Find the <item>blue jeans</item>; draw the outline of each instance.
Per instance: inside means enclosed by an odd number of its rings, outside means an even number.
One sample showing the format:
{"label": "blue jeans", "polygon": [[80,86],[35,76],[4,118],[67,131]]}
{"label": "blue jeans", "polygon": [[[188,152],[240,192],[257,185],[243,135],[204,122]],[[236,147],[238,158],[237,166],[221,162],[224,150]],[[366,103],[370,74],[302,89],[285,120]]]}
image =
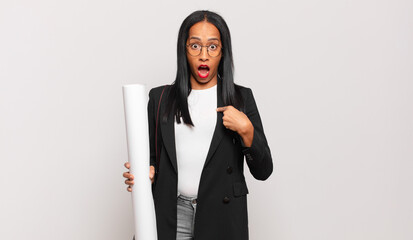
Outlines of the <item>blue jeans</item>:
{"label": "blue jeans", "polygon": [[[196,211],[197,199],[193,197],[188,197],[181,194],[179,194],[177,198],[177,233],[176,240],[193,240],[194,226],[195,215]],[[133,236],[133,240],[135,240],[135,236]]]}

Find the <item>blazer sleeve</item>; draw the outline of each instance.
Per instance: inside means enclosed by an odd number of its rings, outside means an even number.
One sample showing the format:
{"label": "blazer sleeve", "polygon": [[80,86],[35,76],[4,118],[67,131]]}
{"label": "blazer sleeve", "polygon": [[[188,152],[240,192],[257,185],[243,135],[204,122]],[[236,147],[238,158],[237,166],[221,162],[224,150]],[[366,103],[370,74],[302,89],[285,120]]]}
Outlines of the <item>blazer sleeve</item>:
{"label": "blazer sleeve", "polygon": [[265,180],[272,174],[273,170],[273,163],[270,149],[267,142],[261,120],[255,100],[251,89],[248,87],[248,91],[245,108],[246,113],[245,113],[253,125],[254,128],[252,145],[250,147],[246,147],[241,137],[240,138],[242,149],[243,154],[245,155],[247,164],[253,177],[259,180]]}
{"label": "blazer sleeve", "polygon": [[155,140],[156,120],[155,102],[154,101],[153,90],[152,88],[149,92],[149,99],[147,107],[148,115],[148,121],[150,150],[150,166],[156,166],[156,159]]}

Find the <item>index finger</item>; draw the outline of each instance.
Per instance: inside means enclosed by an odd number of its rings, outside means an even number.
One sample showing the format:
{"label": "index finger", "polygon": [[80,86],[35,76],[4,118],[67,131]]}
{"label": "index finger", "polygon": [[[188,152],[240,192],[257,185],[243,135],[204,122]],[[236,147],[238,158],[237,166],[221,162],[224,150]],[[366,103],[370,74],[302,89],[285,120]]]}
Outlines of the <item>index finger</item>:
{"label": "index finger", "polygon": [[216,109],[218,113],[219,112],[224,111],[228,108],[224,106],[225,107],[219,107]]}

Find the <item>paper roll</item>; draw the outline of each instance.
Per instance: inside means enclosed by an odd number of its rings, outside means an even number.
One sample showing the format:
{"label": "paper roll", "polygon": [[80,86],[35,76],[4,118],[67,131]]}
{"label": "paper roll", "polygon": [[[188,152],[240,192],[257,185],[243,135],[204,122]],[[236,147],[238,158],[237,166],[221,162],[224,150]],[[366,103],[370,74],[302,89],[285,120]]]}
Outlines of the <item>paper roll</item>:
{"label": "paper roll", "polygon": [[132,199],[134,216],[135,236],[135,240],[157,240],[156,219],[151,187],[151,182],[149,178],[150,160],[150,152],[148,122],[148,114],[147,109],[148,99],[145,85],[138,84],[123,85],[123,94],[125,117],[127,137],[127,144],[130,167],[130,171],[134,176],[134,184],[132,188]]}

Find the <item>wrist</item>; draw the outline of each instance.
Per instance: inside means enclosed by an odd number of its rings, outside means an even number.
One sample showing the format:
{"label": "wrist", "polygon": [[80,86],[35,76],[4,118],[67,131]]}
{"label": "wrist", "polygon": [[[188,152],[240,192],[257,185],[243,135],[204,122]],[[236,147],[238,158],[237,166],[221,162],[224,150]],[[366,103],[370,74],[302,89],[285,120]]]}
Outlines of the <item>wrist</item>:
{"label": "wrist", "polygon": [[246,136],[251,135],[252,131],[253,133],[254,128],[251,122],[249,120],[238,132],[238,134],[242,137]]}
{"label": "wrist", "polygon": [[252,123],[247,126],[248,127],[243,128],[243,131],[238,134],[240,135],[244,146],[246,147],[250,147],[252,144],[253,140],[254,128],[252,124]]}

